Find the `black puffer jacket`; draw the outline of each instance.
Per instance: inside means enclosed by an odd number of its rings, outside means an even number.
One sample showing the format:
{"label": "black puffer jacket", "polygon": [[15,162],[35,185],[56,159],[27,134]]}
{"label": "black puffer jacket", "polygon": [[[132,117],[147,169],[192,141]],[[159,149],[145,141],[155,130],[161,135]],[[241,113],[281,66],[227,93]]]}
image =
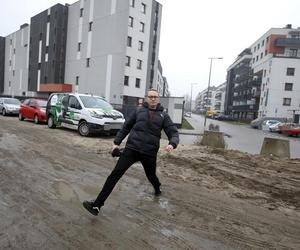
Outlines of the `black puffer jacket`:
{"label": "black puffer jacket", "polygon": [[167,113],[163,112],[163,108],[159,103],[155,110],[150,110],[154,112],[152,119],[150,119],[149,112],[148,103],[144,103],[142,107],[138,107],[134,113],[127,119],[122,128],[117,134],[113,144],[120,145],[123,139],[130,133],[126,145],[129,148],[140,152],[141,153],[153,156],[156,156],[160,146],[161,131],[163,128],[168,138],[169,142],[175,149],[179,142],[179,137],[177,129]]}

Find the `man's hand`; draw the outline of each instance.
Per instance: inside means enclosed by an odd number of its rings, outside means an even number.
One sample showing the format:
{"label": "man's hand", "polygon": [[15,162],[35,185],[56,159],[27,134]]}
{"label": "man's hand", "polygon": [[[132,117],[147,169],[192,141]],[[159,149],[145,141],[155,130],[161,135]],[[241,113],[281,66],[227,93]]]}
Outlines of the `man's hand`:
{"label": "man's hand", "polygon": [[165,151],[169,152],[168,153],[172,151],[174,149],[172,145],[169,144],[165,149]]}
{"label": "man's hand", "polygon": [[121,146],[113,144],[112,148],[112,152],[115,148],[119,148]]}

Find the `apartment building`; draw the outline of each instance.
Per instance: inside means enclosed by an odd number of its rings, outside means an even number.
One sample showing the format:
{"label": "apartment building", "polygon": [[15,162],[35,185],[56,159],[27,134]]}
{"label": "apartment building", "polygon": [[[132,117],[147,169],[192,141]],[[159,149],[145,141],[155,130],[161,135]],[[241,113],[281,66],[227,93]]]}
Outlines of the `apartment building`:
{"label": "apartment building", "polygon": [[154,0],[79,0],[72,5],[65,5],[57,4],[31,18],[31,24],[23,27],[18,31],[4,38],[0,38],[0,58],[5,58],[0,65],[0,95],[27,96],[47,96],[52,92],[71,92],[90,93],[102,96],[115,105],[134,104],[144,97],[148,88],[157,88],[158,76],[158,60],[162,6]]}
{"label": "apartment building", "polygon": [[210,86],[209,90],[209,92],[207,88],[205,89],[201,92],[197,94],[195,101],[195,109],[197,113],[204,113],[209,109],[214,110],[215,104],[215,96],[217,88],[218,87],[212,86]]}
{"label": "apartment building", "polygon": [[224,106],[225,100],[226,86],[226,82],[223,83],[218,86],[217,86],[215,91],[214,92],[214,105],[213,109],[216,113],[220,114],[224,114]]}
{"label": "apartment building", "polygon": [[167,80],[167,78],[163,76],[163,71],[160,60],[158,60],[157,80],[157,82],[156,88],[159,93],[160,96],[165,97],[171,96],[170,95],[169,88]]}
{"label": "apartment building", "polygon": [[161,13],[162,9],[160,4],[151,0],[132,0],[128,1],[120,0],[104,0],[100,1],[90,0],[81,0],[69,6],[65,81],[72,84],[75,92],[88,93],[96,94],[104,97],[110,102],[114,104],[133,104],[137,103],[138,99],[145,96],[146,89],[152,87],[156,88],[159,42]]}
{"label": "apartment building", "polygon": [[[261,117],[265,116],[270,117],[280,117],[292,119],[299,122],[300,108],[300,28],[294,29],[292,25],[288,25],[283,28],[272,28],[259,38],[249,47],[251,58],[247,66],[251,68],[248,80],[244,79],[244,83],[247,82],[250,86],[247,90],[247,94],[252,90],[252,100],[256,100],[251,105],[257,105],[257,116]],[[235,74],[232,73],[230,66],[227,76],[227,83],[228,83],[225,109],[227,112],[235,114],[235,110],[231,106],[230,98],[232,101],[233,106],[234,93],[239,93],[238,89],[234,92],[232,89],[236,83],[234,80]],[[248,99],[246,94],[245,98],[235,99],[234,104],[245,104]]]}
{"label": "apartment building", "polygon": [[5,45],[4,60],[2,61],[4,68],[4,81],[2,87],[0,91],[6,95],[15,96],[25,96],[29,94],[28,85],[28,70],[29,66],[28,62],[29,54],[29,46],[30,28],[28,24],[21,25],[19,30],[5,37]]}

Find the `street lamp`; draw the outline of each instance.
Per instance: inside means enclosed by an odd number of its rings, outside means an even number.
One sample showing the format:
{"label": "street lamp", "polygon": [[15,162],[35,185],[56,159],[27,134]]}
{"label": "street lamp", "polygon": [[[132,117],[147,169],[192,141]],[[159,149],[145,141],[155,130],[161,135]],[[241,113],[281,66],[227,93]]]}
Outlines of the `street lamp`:
{"label": "street lamp", "polygon": [[192,115],[192,93],[193,85],[197,85],[199,83],[191,83],[191,98],[190,102],[191,100],[190,107],[190,111]]}
{"label": "street lamp", "polygon": [[[206,111],[207,113],[208,103],[208,98],[210,87],[211,73],[212,67],[212,63],[214,59],[223,59],[223,57],[211,57],[207,59],[210,59],[210,63],[209,76],[208,86],[207,90],[206,103]],[[204,129],[205,131],[206,123],[206,114],[205,112],[204,125]]]}

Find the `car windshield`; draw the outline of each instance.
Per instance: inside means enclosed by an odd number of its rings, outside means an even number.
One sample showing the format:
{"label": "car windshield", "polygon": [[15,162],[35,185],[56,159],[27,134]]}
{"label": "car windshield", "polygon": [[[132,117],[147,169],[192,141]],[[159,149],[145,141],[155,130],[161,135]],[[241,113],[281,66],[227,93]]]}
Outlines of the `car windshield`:
{"label": "car windshield", "polygon": [[89,96],[80,96],[80,98],[83,103],[84,107],[89,108],[100,108],[105,110],[110,109],[110,110],[114,108],[107,102],[101,98],[97,97]]}
{"label": "car windshield", "polygon": [[4,99],[4,103],[7,104],[20,105],[20,101],[18,99],[10,98],[8,99]]}
{"label": "car windshield", "polygon": [[47,105],[47,101],[45,100],[37,100],[37,105],[40,107],[46,107]]}

